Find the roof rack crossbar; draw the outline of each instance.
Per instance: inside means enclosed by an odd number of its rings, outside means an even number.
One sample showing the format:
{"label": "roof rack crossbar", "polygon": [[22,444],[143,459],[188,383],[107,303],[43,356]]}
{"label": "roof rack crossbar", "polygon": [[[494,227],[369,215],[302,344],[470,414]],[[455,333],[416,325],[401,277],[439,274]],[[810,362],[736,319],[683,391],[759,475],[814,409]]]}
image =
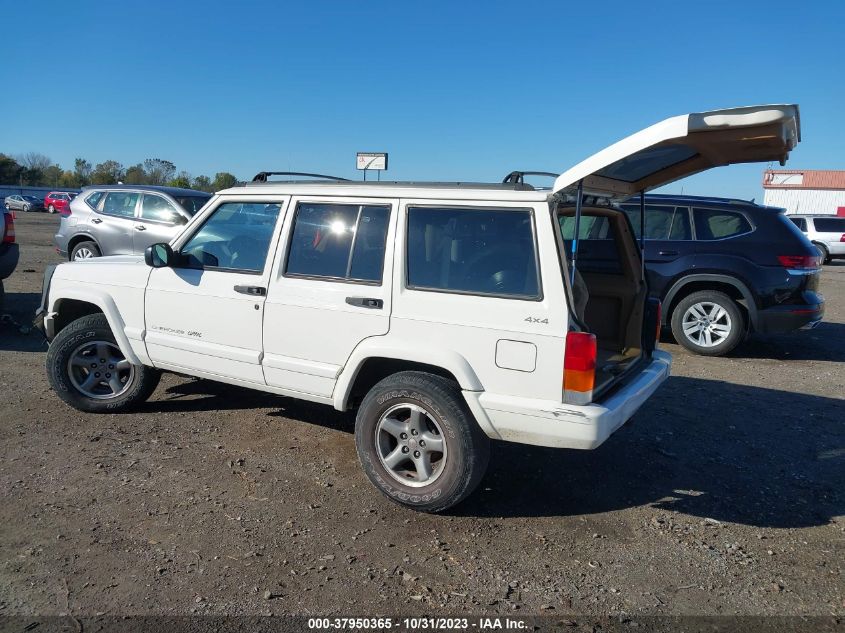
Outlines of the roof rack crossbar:
{"label": "roof rack crossbar", "polygon": [[267,183],[269,176],[291,176],[304,177],[337,181],[349,181],[349,179],[333,176],[321,174],[308,173],[284,171],[264,171],[258,173],[252,180],[252,182],[258,182]]}
{"label": "roof rack crossbar", "polygon": [[506,184],[524,184],[524,176],[543,176],[557,178],[559,174],[541,171],[513,171],[504,178],[502,182]]}

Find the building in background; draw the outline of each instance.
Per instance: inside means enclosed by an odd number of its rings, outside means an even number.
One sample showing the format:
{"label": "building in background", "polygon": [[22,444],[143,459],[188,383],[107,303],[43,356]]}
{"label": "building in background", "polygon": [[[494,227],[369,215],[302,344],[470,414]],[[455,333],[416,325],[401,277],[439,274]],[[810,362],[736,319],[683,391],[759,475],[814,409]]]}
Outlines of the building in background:
{"label": "building in background", "polygon": [[820,214],[845,216],[845,170],[778,170],[768,169],[763,173],[764,205],[785,208],[788,214]]}

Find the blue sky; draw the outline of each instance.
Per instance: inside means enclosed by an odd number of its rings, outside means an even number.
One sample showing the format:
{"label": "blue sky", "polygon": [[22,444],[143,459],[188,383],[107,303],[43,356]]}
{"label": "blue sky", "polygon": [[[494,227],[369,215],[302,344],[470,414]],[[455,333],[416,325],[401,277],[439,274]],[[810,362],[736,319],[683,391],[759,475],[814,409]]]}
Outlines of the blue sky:
{"label": "blue sky", "polygon": [[[0,152],[15,154],[37,150],[68,168],[78,155],[97,163],[112,158],[128,166],[153,156],[167,159],[194,175],[226,170],[246,179],[262,170],[315,171],[356,178],[355,151],[389,151],[389,179],[496,180],[515,168],[560,172],[608,144],[668,116],[699,110],[762,103],[800,103],[804,138],[787,165],[792,168],[845,169],[845,74],[842,38],[845,4],[838,2],[418,2],[226,2],[185,0],[136,3],[76,2],[6,2],[3,12],[4,25],[20,24],[21,45],[7,37],[0,61]],[[720,168],[668,186],[667,191],[761,199],[761,164]]]}

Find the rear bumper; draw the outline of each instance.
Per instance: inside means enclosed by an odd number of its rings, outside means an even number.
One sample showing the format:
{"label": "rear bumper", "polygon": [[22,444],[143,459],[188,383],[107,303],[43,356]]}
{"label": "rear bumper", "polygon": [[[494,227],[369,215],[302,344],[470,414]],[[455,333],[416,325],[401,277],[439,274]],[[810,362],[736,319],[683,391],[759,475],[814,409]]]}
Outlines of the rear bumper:
{"label": "rear bumper", "polygon": [[0,279],[4,279],[10,276],[17,266],[19,258],[19,246],[16,242],[9,244],[4,244],[0,245]]}
{"label": "rear bumper", "polygon": [[765,334],[775,334],[786,333],[801,329],[810,329],[821,323],[824,312],[824,301],[822,295],[817,295],[818,301],[811,304],[806,304],[778,306],[758,311],[756,327],[757,332]]}
{"label": "rear bumper", "polygon": [[465,391],[464,394],[474,414],[478,417],[484,416],[482,426],[491,437],[520,443],[560,448],[591,449],[597,448],[614,432],[633,416],[642,405],[669,376],[671,365],[671,356],[666,352],[655,350],[651,362],[623,386],[602,402],[581,406],[563,404],[559,402],[504,396],[482,392]]}

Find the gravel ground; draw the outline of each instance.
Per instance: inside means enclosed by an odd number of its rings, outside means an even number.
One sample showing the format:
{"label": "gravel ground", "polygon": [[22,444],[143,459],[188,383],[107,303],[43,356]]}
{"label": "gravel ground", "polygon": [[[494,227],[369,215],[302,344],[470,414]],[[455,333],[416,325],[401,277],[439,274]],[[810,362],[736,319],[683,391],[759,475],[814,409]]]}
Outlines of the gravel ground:
{"label": "gravel ground", "polygon": [[[89,416],[68,408],[51,393],[44,371],[45,346],[37,334],[0,323],[0,615],[254,614],[632,614],[844,615],[843,566],[845,559],[845,406],[845,262],[825,267],[821,286],[828,302],[825,323],[814,331],[752,340],[728,359],[696,358],[669,341],[662,344],[675,355],[674,375],[633,419],[596,452],[559,451],[496,442],[487,475],[477,493],[447,516],[424,516],[393,505],[370,487],[356,461],[351,417],[326,407],[168,374],[142,413]],[[16,273],[6,281],[7,309],[19,323],[28,323],[38,301],[44,265],[56,261],[51,242],[57,216],[19,213],[16,232],[23,252]]]}

